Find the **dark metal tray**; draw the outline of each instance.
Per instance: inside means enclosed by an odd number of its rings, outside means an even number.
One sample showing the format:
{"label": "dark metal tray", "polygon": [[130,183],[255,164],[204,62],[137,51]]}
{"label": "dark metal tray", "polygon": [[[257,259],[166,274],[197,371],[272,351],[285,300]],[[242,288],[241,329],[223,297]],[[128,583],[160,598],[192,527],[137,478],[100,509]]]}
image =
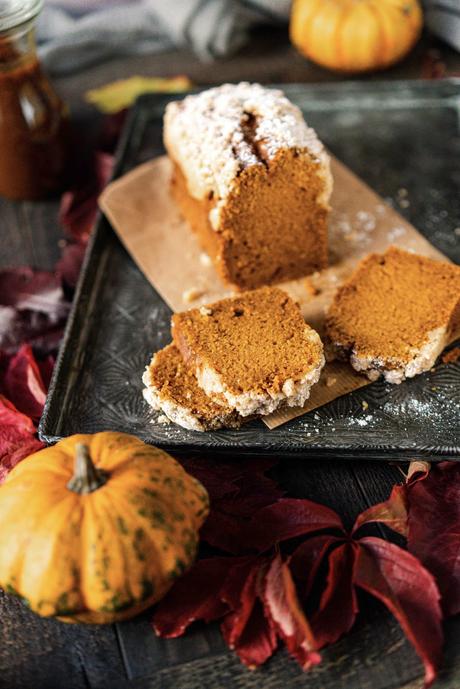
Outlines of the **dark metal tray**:
{"label": "dark metal tray", "polygon": [[[100,216],[89,247],[39,429],[41,439],[51,443],[72,433],[115,429],[136,434],[143,439],[166,448],[179,450],[301,453],[306,457],[400,460],[423,457],[460,459],[460,362],[439,366],[433,371],[396,386],[378,382],[270,431],[258,419],[240,429],[203,433],[187,431],[173,424],[161,425],[142,398],[141,374],[152,353],[170,341],[170,310],[140,272],[115,235],[107,220]],[[460,194],[460,79],[437,82],[413,82],[347,83],[317,86],[283,85],[286,94],[302,108],[307,119],[331,151],[385,198],[397,206],[401,188],[409,192],[402,213],[451,259],[460,263]],[[150,95],[140,98],[130,118],[119,147],[115,177],[163,151],[161,140],[162,113],[169,97]]]}

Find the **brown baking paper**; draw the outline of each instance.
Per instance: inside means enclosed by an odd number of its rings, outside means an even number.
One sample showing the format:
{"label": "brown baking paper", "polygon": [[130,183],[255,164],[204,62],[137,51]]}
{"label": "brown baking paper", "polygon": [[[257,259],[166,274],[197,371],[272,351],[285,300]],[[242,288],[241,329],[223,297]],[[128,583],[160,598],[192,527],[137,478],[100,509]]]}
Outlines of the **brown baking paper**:
{"label": "brown baking paper", "polygon": [[[110,221],[124,245],[151,284],[174,311],[181,311],[211,302],[234,293],[232,289],[223,284],[206,254],[202,252],[195,237],[181,216],[169,193],[171,166],[168,157],[162,156],[138,167],[109,185],[99,198],[99,205]],[[279,285],[299,302],[305,320],[322,335],[324,314],[336,288],[351,272],[359,259],[370,252],[383,252],[391,243],[433,258],[446,259],[418,231],[339,161],[331,158],[334,187],[331,201],[332,211],[329,225],[330,267],[320,273]],[[345,363],[333,362],[326,364],[319,382],[312,390],[310,398],[302,408],[284,408],[262,419],[270,429],[323,405],[351,391],[369,384],[368,380]],[[401,203],[409,204],[405,190],[400,190]]]}

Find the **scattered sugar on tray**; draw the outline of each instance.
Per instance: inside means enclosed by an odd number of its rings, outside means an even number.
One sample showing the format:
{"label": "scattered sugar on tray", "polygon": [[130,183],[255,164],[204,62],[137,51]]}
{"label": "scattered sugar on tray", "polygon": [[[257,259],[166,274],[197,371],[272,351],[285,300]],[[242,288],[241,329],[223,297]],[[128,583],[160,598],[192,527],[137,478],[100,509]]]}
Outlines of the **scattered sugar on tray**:
{"label": "scattered sugar on tray", "polygon": [[406,234],[406,230],[404,227],[400,226],[396,226],[389,231],[387,235],[387,238],[390,243],[394,242],[397,239],[405,235]]}
{"label": "scattered sugar on tray", "polygon": [[157,421],[158,424],[170,424],[171,422],[171,421],[167,416],[162,414],[158,416]]}
{"label": "scattered sugar on tray", "polygon": [[[358,247],[364,248],[370,244],[372,240],[372,234],[375,230],[377,226],[377,221],[375,215],[369,211],[361,210],[354,215],[350,216],[345,213],[334,213],[330,224],[331,246],[336,248],[336,251],[340,254],[347,250],[347,244],[351,245],[351,249]],[[340,245],[344,242],[347,243],[341,246]]]}
{"label": "scattered sugar on tray", "polygon": [[367,414],[366,416],[350,416],[343,420],[344,425],[347,427],[353,427],[357,426],[362,427],[366,427],[377,419],[371,414]]}

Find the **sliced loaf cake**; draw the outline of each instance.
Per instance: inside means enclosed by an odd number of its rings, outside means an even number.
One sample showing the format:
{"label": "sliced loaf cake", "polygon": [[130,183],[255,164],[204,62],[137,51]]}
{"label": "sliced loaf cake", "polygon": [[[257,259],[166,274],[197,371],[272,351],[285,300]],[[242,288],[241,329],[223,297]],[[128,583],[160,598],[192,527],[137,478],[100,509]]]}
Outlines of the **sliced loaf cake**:
{"label": "sliced loaf cake", "polygon": [[384,254],[371,254],[362,260],[352,275],[338,290],[326,318],[326,343],[328,351],[334,356],[349,360],[354,369],[364,373],[371,381],[383,376],[389,383],[397,383],[430,369],[451,338],[460,328],[460,267],[449,263],[431,259],[391,246]]}
{"label": "sliced loaf cake", "polygon": [[298,305],[283,291],[277,288],[264,287],[232,298],[224,299],[213,304],[172,315],[172,331],[174,342],[188,366],[194,371],[199,385],[207,395],[223,397],[228,405],[243,416],[270,413],[282,404],[293,406],[302,405],[309,396],[310,389],[318,380],[324,363],[323,348],[319,335],[304,322]]}

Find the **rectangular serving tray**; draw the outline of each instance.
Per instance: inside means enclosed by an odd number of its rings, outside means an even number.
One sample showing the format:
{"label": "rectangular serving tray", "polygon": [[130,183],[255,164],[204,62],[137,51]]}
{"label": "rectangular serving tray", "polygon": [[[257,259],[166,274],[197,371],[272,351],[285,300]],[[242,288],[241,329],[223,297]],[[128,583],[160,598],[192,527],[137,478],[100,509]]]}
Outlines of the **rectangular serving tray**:
{"label": "rectangular serving tray", "polygon": [[[48,443],[77,432],[91,433],[111,429],[132,433],[146,441],[168,449],[181,451],[300,454],[306,458],[405,460],[415,458],[460,459],[460,363],[440,364],[432,371],[396,386],[377,382],[270,431],[260,420],[252,421],[240,429],[201,433],[185,430],[176,425],[156,423],[158,415],[143,401],[141,375],[153,352],[170,342],[170,309],[150,285],[120,243],[107,220],[100,215],[91,238],[39,429],[40,438]],[[433,244],[458,264],[460,259],[460,197],[460,79],[434,82],[352,82],[317,86],[283,85],[286,95],[300,106],[308,123],[313,126],[329,149],[389,202],[394,204]],[[165,105],[173,96],[142,95],[132,112],[119,145],[115,177],[162,152],[162,117]]]}

